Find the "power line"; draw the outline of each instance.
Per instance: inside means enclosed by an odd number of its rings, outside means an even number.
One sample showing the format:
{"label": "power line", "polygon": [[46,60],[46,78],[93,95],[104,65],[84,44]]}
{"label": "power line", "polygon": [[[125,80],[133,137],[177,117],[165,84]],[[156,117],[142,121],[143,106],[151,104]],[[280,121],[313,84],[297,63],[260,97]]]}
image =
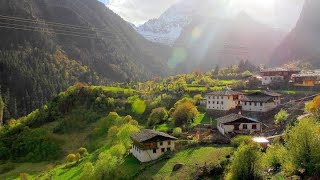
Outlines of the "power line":
{"label": "power line", "polygon": [[97,39],[97,37],[89,36],[85,36],[74,34],[68,33],[70,34],[66,33],[62,33],[58,32],[47,31],[34,29],[22,28],[16,27],[6,26],[0,25],[0,28],[5,28],[9,29],[22,30],[29,31],[40,32],[52,34],[64,35],[69,36],[81,37],[93,39]]}
{"label": "power line", "polygon": [[11,16],[1,15],[0,13],[0,19],[14,21],[22,22],[26,22],[36,24],[40,24],[59,27],[64,27],[72,29],[89,30],[95,30],[101,32],[109,32],[104,29],[96,28],[95,27],[81,26],[69,24],[65,24],[61,23],[53,22],[42,20],[37,20],[24,18]]}
{"label": "power line", "polygon": [[[5,25],[11,27],[11,26],[16,27],[14,26],[19,27],[25,28],[38,29],[48,29],[49,32],[49,28],[47,27],[37,27],[25,25],[19,24],[6,23],[0,22],[0,24]],[[51,28],[55,31],[50,31],[53,33],[57,31],[59,32],[66,33],[74,34],[79,35],[85,35],[89,36],[91,35],[95,35],[97,34],[85,33],[73,31],[64,30]]]}

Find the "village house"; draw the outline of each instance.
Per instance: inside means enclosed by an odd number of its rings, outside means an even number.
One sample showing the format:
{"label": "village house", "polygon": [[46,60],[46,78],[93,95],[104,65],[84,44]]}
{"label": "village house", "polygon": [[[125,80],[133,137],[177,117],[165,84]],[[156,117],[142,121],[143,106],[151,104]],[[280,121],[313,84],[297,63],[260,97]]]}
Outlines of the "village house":
{"label": "village house", "polygon": [[281,103],[281,94],[269,91],[266,91],[262,92],[257,92],[245,95],[240,98],[241,105],[241,109],[244,111],[257,112],[267,112],[272,110],[279,106]]}
{"label": "village house", "polygon": [[158,159],[163,154],[168,151],[173,151],[175,148],[175,142],[176,138],[165,133],[159,132],[152,130],[148,129],[144,129],[139,132],[132,135],[131,138],[133,141],[133,143],[131,151],[133,155],[134,156],[141,162],[147,162]]}
{"label": "village house", "polygon": [[320,85],[320,72],[312,72],[310,73],[293,74],[292,76],[292,78],[294,85],[294,86],[307,87],[313,87],[317,85]]}
{"label": "village house", "polygon": [[220,91],[215,91],[207,94],[206,97],[207,102],[206,105],[207,110],[214,110],[227,111],[235,108],[240,105],[240,101],[239,100],[243,95],[243,93],[230,90],[231,89],[228,89]]}
{"label": "village house", "polygon": [[297,69],[279,68],[274,68],[270,69],[265,69],[260,71],[262,78],[262,85],[268,85],[274,82],[288,81],[291,80],[291,76],[294,74],[297,74],[301,72],[301,71]]}
{"label": "village house", "polygon": [[254,119],[237,114],[236,114],[233,113],[226,116],[221,117],[217,119],[217,127],[220,133],[224,135],[229,134],[245,134],[260,133],[262,130],[262,123]]}

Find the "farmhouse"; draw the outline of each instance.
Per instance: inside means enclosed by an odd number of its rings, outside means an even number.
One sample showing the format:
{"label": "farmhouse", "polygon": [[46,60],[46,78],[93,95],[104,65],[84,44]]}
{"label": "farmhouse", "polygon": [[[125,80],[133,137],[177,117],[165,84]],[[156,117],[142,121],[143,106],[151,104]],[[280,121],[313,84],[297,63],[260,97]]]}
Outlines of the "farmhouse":
{"label": "farmhouse", "polygon": [[314,73],[310,73],[296,74],[292,75],[292,79],[294,84],[294,86],[311,87],[314,87],[316,85],[320,85],[320,72],[312,72]]}
{"label": "farmhouse", "polygon": [[217,121],[217,127],[220,133],[224,135],[227,134],[251,134],[257,132],[261,132],[262,130],[262,124],[258,121],[251,118],[246,117],[241,115],[232,113],[226,116],[218,118]]}
{"label": "farmhouse", "polygon": [[133,155],[134,156],[141,162],[146,162],[158,159],[163,154],[168,151],[173,151],[175,148],[175,142],[176,138],[165,133],[154,131],[155,130],[144,129],[139,132],[132,135],[131,138],[133,141],[133,143],[131,151]]}
{"label": "farmhouse", "polygon": [[228,89],[220,91],[215,91],[207,94],[206,97],[207,102],[206,105],[207,110],[214,110],[227,111],[235,108],[240,105],[240,101],[239,100],[243,95],[243,93],[230,90],[231,89]]}
{"label": "farmhouse", "polygon": [[300,70],[296,69],[280,68],[271,68],[273,69],[268,69],[262,70],[260,71],[262,78],[262,85],[268,85],[274,82],[288,81],[290,80],[292,75],[300,73]]}
{"label": "farmhouse", "polygon": [[241,103],[241,107],[243,111],[260,112],[267,112],[274,109],[280,105],[281,101],[281,95],[277,93],[268,91],[263,91],[265,92],[257,92],[245,95],[240,99]]}

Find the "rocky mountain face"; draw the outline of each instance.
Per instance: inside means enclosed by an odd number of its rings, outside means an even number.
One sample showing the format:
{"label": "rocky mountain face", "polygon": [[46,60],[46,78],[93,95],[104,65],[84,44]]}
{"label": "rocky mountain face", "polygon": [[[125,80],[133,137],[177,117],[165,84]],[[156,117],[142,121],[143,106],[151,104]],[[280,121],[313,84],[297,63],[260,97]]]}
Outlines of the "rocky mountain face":
{"label": "rocky mountain face", "polygon": [[227,66],[237,64],[242,60],[248,60],[255,64],[265,64],[268,60],[269,56],[281,41],[285,34],[285,33],[279,30],[271,28],[266,25],[261,24],[257,22],[245,13],[243,11],[233,19],[205,18],[200,17],[196,19],[188,26],[185,29],[174,45],[173,53],[178,50],[180,55],[170,59],[169,64],[173,65],[180,72],[191,71],[198,67],[205,71],[212,69],[217,65],[222,66]]}
{"label": "rocky mountain face", "polygon": [[78,81],[90,84],[109,84],[113,82],[133,80],[143,80],[157,76],[167,75],[167,56],[169,52],[169,48],[146,40],[140,35],[127,23],[97,0],[31,0],[27,1],[15,0],[1,0],[0,5],[0,78],[1,92],[8,107],[5,111],[5,118],[17,117],[43,105],[53,95]]}
{"label": "rocky mountain face", "polygon": [[150,20],[144,24],[138,27],[137,30],[140,34],[150,41],[172,46],[179,37],[184,30],[185,27],[191,23],[194,18],[199,16],[206,17],[218,17],[224,15],[223,12],[225,12],[226,2],[222,0],[218,0],[214,1],[210,0],[204,0],[200,3],[196,0],[182,0],[170,8],[162,14],[159,18]]}
{"label": "rocky mountain face", "polygon": [[274,65],[280,65],[286,63],[290,61],[296,61],[298,60],[304,62],[308,62],[312,64],[316,67],[320,67],[320,38],[318,33],[320,32],[320,21],[319,17],[320,5],[320,1],[316,0],[306,0],[301,14],[296,26],[292,31],[283,41],[280,45],[275,51],[271,59],[271,63]]}

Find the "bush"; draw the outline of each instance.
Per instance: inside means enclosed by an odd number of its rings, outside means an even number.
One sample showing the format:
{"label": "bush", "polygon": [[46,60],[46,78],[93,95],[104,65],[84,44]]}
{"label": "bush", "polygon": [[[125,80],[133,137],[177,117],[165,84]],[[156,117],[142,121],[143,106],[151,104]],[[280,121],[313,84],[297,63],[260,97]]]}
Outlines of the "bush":
{"label": "bush", "polygon": [[83,180],[90,180],[94,179],[94,167],[92,163],[91,162],[87,162],[83,167],[82,170],[82,174],[80,179]]}
{"label": "bush", "polygon": [[173,134],[174,136],[179,137],[180,137],[180,136],[182,133],[182,129],[179,127],[175,128],[174,127]]}
{"label": "bush", "polygon": [[83,157],[88,155],[89,154],[86,148],[82,147],[78,149],[78,153]]}
{"label": "bush", "polygon": [[68,156],[67,154],[66,161],[68,163],[70,163],[75,161],[77,157],[76,156],[75,154],[69,154]]}
{"label": "bush", "polygon": [[243,136],[238,136],[234,138],[231,140],[231,144],[235,147],[237,147],[241,145],[242,144],[248,144],[253,143],[252,138],[251,136],[241,135]]}

